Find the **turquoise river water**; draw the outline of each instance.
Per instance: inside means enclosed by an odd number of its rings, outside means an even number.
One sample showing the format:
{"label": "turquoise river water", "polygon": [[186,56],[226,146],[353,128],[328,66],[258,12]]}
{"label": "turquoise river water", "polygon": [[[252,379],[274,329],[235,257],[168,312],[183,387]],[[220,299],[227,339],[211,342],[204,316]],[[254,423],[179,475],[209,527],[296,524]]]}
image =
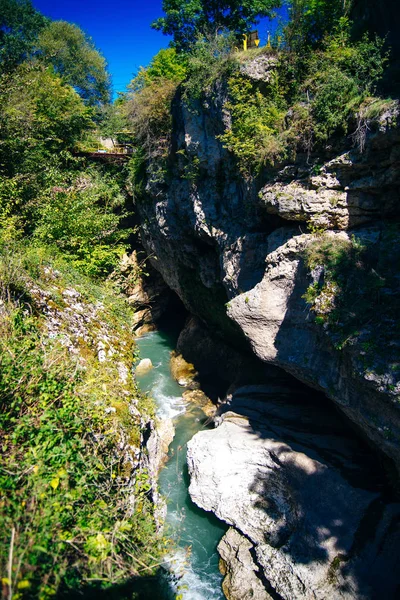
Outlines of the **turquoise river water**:
{"label": "turquoise river water", "polygon": [[183,389],[172,379],[169,368],[170,354],[175,345],[175,338],[167,333],[158,331],[147,335],[137,340],[141,358],[150,358],[155,368],[138,378],[140,388],[151,395],[157,404],[157,413],[159,418],[173,418],[175,429],[175,437],[169,452],[169,460],[160,473],[159,482],[160,491],[167,500],[166,534],[174,540],[175,550],[166,559],[167,566],[174,575],[165,579],[165,599],[182,598],[182,600],[222,600],[224,596],[221,588],[222,578],[218,568],[218,556],[216,548],[227,527],[210,514],[197,508],[191,500],[188,491],[189,480],[186,463],[186,444],[197,431],[205,428],[206,417],[201,409],[184,401],[182,397]]}

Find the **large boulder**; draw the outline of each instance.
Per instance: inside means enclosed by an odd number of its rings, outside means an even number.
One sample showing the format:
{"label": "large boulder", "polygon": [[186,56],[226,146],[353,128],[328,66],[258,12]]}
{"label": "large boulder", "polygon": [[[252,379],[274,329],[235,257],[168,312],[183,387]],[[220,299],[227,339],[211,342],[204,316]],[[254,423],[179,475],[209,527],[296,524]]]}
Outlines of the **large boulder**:
{"label": "large boulder", "polygon": [[[394,462],[398,471],[400,464],[400,346],[396,338],[396,322],[399,300],[398,274],[400,235],[394,227],[390,232],[377,228],[359,230],[351,235],[346,232],[329,232],[322,238],[308,234],[300,234],[294,229],[280,228],[269,236],[271,251],[267,254],[264,278],[253,289],[234,298],[229,303],[228,314],[239,326],[249,341],[255,354],[263,361],[281,367],[308,385],[326,393],[372,442]],[[324,324],[317,324],[314,312],[306,300],[308,291],[318,288],[324,276],[324,262],[311,274],[305,264],[303,252],[313,244],[328,249],[335,256],[355,242],[369,247],[371,255],[382,259],[374,269],[367,270],[362,278],[356,279],[354,285],[360,286],[351,305],[339,310],[337,304],[340,292],[337,282],[328,282],[314,307],[319,313]],[[351,331],[345,336],[340,337],[343,326],[336,323],[348,318],[347,328]],[[376,307],[366,320],[362,310],[371,305]],[[329,320],[329,311],[337,316]],[[352,293],[351,285],[346,294]],[[346,304],[346,298],[341,298],[342,303]]]}
{"label": "large boulder", "polygon": [[192,499],[198,506],[213,513],[232,527],[219,547],[227,579],[228,599],[261,598],[277,597],[287,600],[346,600],[379,598],[394,599],[396,595],[400,557],[396,549],[400,540],[400,504],[391,503],[382,488],[378,466],[370,452],[356,441],[346,425],[331,408],[316,398],[297,396],[280,386],[261,387],[253,386],[238,390],[227,405],[216,429],[197,433],[188,444],[188,462],[191,479],[189,491]]}

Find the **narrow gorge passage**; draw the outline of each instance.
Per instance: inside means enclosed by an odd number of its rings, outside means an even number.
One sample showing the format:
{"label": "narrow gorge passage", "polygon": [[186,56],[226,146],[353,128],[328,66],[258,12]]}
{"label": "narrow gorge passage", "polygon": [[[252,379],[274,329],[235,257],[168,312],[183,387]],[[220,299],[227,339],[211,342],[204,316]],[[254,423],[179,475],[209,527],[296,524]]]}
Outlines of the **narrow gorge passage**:
{"label": "narrow gorge passage", "polygon": [[200,408],[183,400],[182,393],[183,389],[172,378],[169,366],[171,352],[175,346],[175,341],[172,335],[159,331],[138,339],[137,344],[142,358],[149,358],[155,366],[152,370],[137,378],[142,391],[150,393],[156,402],[158,419],[172,418],[175,426],[175,436],[169,451],[168,462],[162,470],[159,479],[160,491],[167,501],[166,534],[175,543],[172,552],[167,558],[168,567],[176,576],[165,582],[165,598],[175,598],[177,593],[182,598],[188,600],[222,600],[224,596],[221,589],[222,577],[219,572],[218,565],[219,558],[215,547],[228,528],[209,513],[201,510],[194,505],[189,496],[188,489],[189,482],[186,463],[186,445],[195,433],[205,428],[206,416]]}
{"label": "narrow gorge passage", "polygon": [[[357,597],[374,598],[379,588],[387,598],[395,597],[397,557],[392,550],[396,545],[400,508],[387,485],[377,458],[326,398],[300,383],[293,385],[293,380],[270,375],[262,384],[240,383],[219,407],[213,426],[201,408],[185,399],[184,389],[172,377],[170,367],[171,353],[176,347],[176,336],[162,329],[137,339],[141,359],[150,359],[154,368],[138,376],[140,388],[156,401],[158,418],[165,423],[171,419],[175,429],[175,436],[168,453],[168,461],[159,474],[159,490],[168,503],[164,535],[173,542],[165,557],[162,579],[163,595],[158,600],[222,600],[226,597],[237,599],[249,593],[263,600],[275,595],[289,598],[291,589],[303,577],[311,588],[320,586],[323,598],[346,599]],[[382,577],[382,564],[389,565],[393,576]],[[219,569],[219,555],[226,577],[224,581]],[[293,597],[300,598],[303,593],[297,587]],[[312,597],[307,590],[305,598]]]}

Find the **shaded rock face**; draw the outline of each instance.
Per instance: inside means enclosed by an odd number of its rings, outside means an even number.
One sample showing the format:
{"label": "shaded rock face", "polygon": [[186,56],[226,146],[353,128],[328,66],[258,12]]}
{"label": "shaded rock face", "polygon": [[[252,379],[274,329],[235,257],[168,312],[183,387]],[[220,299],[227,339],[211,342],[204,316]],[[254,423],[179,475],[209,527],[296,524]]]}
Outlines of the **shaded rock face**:
{"label": "shaded rock face", "polygon": [[[383,453],[400,469],[400,411],[399,392],[400,356],[396,326],[391,315],[385,313],[387,298],[392,304],[400,292],[399,282],[390,284],[377,303],[377,313],[382,312],[382,321],[387,321],[383,333],[375,321],[355,327],[357,340],[339,344],[325,327],[319,325],[304,298],[309,286],[323,280],[305,268],[304,251],[316,238],[307,232],[306,222],[332,231],[332,237],[351,239],[353,226],[357,240],[370,239],[376,257],[385,254],[395,270],[398,256],[392,260],[381,240],[392,236],[392,247],[400,246],[400,233],[386,219],[396,220],[400,212],[399,189],[400,131],[391,115],[385,123],[377,123],[375,133],[368,138],[364,155],[344,146],[336,152],[332,147],[325,156],[312,156],[308,165],[305,157],[299,157],[296,164],[287,165],[260,180],[244,181],[234,162],[217,138],[229,124],[230,116],[224,107],[225,94],[222,84],[213,99],[195,111],[189,111],[177,99],[174,111],[174,135],[170,158],[168,183],[148,182],[148,197],[138,201],[137,208],[141,218],[142,241],[149,254],[158,258],[152,262],[169,287],[176,292],[189,312],[222,336],[225,342],[239,349],[252,350],[264,363],[282,368],[305,383],[326,393]],[[185,165],[195,156],[199,162],[199,173],[192,181],[185,177]],[[370,339],[377,340],[372,364],[363,359]],[[337,287],[333,284],[325,293],[332,303]],[[379,285],[385,286],[385,279],[378,270]],[[366,286],[364,296],[376,296]]]}
{"label": "shaded rock face", "polygon": [[232,390],[244,383],[260,383],[273,380],[284,381],[287,385],[292,384],[293,388],[298,387],[298,382],[282,371],[259,360],[251,352],[245,353],[234,348],[224,341],[222,337],[213,332],[199,319],[195,317],[189,317],[186,321],[185,326],[179,336],[177,343],[177,351],[185,357],[189,362],[193,363],[198,372],[200,385],[208,391],[214,399],[223,398],[228,390]]}
{"label": "shaded rock face", "polygon": [[400,557],[397,551],[400,538],[400,505],[390,501],[383,490],[377,465],[371,453],[357,442],[335,412],[318,399],[294,395],[282,386],[250,386],[238,390],[225,407],[215,430],[199,432],[188,444],[188,463],[191,480],[189,491],[193,501],[202,508],[212,512],[232,526],[218,547],[222,558],[229,598],[281,598],[288,600],[396,598]]}
{"label": "shaded rock face", "polygon": [[[304,299],[311,280],[310,275],[305,268],[302,254],[307,245],[313,242],[313,237],[307,234],[300,235],[283,227],[270,236],[272,251],[266,256],[266,269],[263,280],[252,290],[233,299],[227,313],[241,328],[249,340],[256,355],[264,361],[280,366],[307,384],[327,393],[347,416],[382,450],[399,466],[400,462],[400,416],[398,399],[400,394],[399,369],[399,346],[396,340],[396,324],[386,313],[385,305],[390,301],[382,298],[382,305],[378,307],[380,318],[373,324],[365,324],[363,330],[350,338],[350,342],[339,350],[333,333],[329,328],[316,325],[314,316]],[[371,244],[373,253],[382,254],[379,231],[373,228],[369,230],[360,230],[352,236]],[[331,232],[326,238],[334,244],[340,240],[349,241],[350,237],[348,233]],[[366,339],[374,341],[369,363],[365,357]],[[387,296],[392,298],[399,290],[390,289]],[[400,240],[395,236],[393,241],[396,245]]]}
{"label": "shaded rock face", "polygon": [[[148,183],[148,197],[137,202],[137,209],[140,215],[142,241],[149,255],[158,257],[153,263],[169,287],[176,292],[189,312],[207,322],[211,328],[222,332],[227,340],[237,344],[244,344],[244,339],[240,331],[227,316],[225,306],[230,296],[254,286],[262,278],[266,248],[266,232],[250,231],[254,224],[261,226],[261,221],[257,215],[256,188],[249,189],[237,175],[237,169],[216,137],[224,131],[223,96],[221,91],[221,98],[211,105],[206,113],[196,114],[181,107],[176,108],[177,127],[172,154],[172,178],[168,187],[154,183]],[[197,157],[200,162],[199,177],[195,184],[183,178],[186,159],[175,153],[183,149],[188,157]],[[271,221],[280,222],[279,218],[271,217]],[[254,201],[247,203],[251,197]]]}
{"label": "shaded rock face", "polygon": [[140,254],[136,250],[130,255],[125,255],[121,262],[120,268],[119,281],[121,288],[128,297],[128,301],[135,310],[134,319],[134,327],[137,335],[145,333],[154,329],[154,323],[159,320],[167,308],[171,293],[157,270],[156,270],[146,261],[141,258]]}

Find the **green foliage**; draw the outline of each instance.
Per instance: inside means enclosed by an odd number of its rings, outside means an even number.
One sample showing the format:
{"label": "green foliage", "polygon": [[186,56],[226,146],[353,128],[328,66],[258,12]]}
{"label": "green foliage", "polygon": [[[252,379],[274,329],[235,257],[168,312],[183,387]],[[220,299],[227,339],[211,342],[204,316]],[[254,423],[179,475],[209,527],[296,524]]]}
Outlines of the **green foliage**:
{"label": "green foliage", "polygon": [[43,159],[46,154],[59,152],[72,146],[79,139],[83,132],[92,126],[92,111],[86,107],[77,93],[50,70],[41,65],[29,63],[24,63],[10,74],[1,75],[0,81],[0,166],[6,167],[9,172],[22,172],[33,167],[25,167],[24,163],[32,165]]}
{"label": "green foliage", "polygon": [[[374,91],[388,60],[381,38],[370,39],[366,36],[358,42],[352,42],[350,38],[351,25],[346,17],[338,17],[332,34],[324,36],[318,43],[320,49],[307,51],[304,47],[296,51],[283,50],[278,54],[257,48],[256,54],[249,52],[233,53],[234,39],[223,35],[197,41],[186,55],[187,65],[187,77],[182,85],[184,101],[193,109],[197,109],[197,100],[219,98],[224,91],[220,81],[228,81],[228,100],[225,105],[231,116],[230,126],[219,138],[237,159],[241,172],[247,176],[258,174],[265,166],[271,167],[290,157],[294,159],[297,150],[306,150],[309,155],[316,146],[320,148],[334,135],[346,135],[357,120],[363,119],[361,108]],[[244,74],[246,63],[264,55],[270,59],[271,65],[267,76],[261,81],[255,81]],[[360,149],[363,145],[355,139]]]}
{"label": "green foliage", "polygon": [[108,101],[110,97],[110,83],[105,60],[95,47],[91,39],[76,25],[63,21],[54,21],[41,31],[36,43],[38,56],[43,60],[45,64],[52,65],[56,73],[60,75],[62,79],[76,89],[82,98],[90,104],[95,104]]}
{"label": "green foliage", "polygon": [[69,188],[54,187],[44,192],[40,205],[37,209],[37,218],[33,235],[33,240],[46,245],[55,245],[72,265],[90,276],[97,277],[106,275],[117,265],[121,257],[127,249],[127,238],[130,232],[119,227],[121,220],[125,215],[122,210],[125,200],[113,178],[93,172],[81,173]]}
{"label": "green foliage", "polygon": [[186,103],[190,105],[195,101],[203,98],[205,94],[210,94],[213,87],[217,81],[228,77],[237,67],[237,63],[232,53],[235,42],[234,36],[222,33],[221,35],[208,37],[204,39],[198,39],[186,56],[187,62],[187,77],[183,85],[183,97]]}
{"label": "green foliage", "polygon": [[48,165],[47,170],[37,177],[29,173],[0,179],[0,239],[5,241],[21,238],[29,233],[32,244],[54,246],[63,252],[64,256],[75,267],[84,273],[93,277],[104,277],[118,264],[120,258],[127,248],[127,241],[131,231],[120,226],[126,215],[125,198],[121,191],[120,184],[113,177],[94,168],[83,170],[81,164],[79,169],[64,170],[59,163],[52,168]]}
{"label": "green foliage", "polygon": [[147,179],[147,162],[144,148],[139,147],[134,153],[128,165],[128,173],[127,182],[129,186],[129,190],[134,199],[144,195]]}
{"label": "green foliage", "polygon": [[377,36],[370,38],[366,33],[362,39],[356,42],[352,42],[350,36],[351,22],[346,18],[342,18],[338,22],[333,35],[327,38],[325,42],[325,61],[332,62],[354,79],[357,85],[365,91],[370,93],[375,91],[376,85],[384,73],[385,66],[388,62],[388,52],[384,49],[385,41]]}
{"label": "green foliage", "polygon": [[280,5],[280,1],[267,0],[164,0],[162,5],[165,16],[154,21],[152,25],[153,29],[161,30],[164,34],[173,36],[173,44],[180,51],[189,49],[199,37],[215,36],[221,28],[234,32],[241,33],[248,31],[257,23],[259,18],[271,15],[272,9]]}
{"label": "green foliage", "polygon": [[396,327],[399,304],[399,294],[395,291],[400,259],[398,240],[399,229],[397,224],[385,228],[381,235],[378,252],[374,240],[360,238],[356,234],[349,238],[328,232],[316,236],[313,242],[306,247],[304,254],[306,267],[311,271],[317,267],[323,268],[319,281],[311,284],[304,295],[305,300],[311,307],[315,315],[316,322],[322,324],[327,328],[336,347],[341,350],[348,344],[362,343],[360,349],[365,366],[377,360],[375,345],[385,348],[385,341],[393,336],[393,327]]}
{"label": "green foliage", "polygon": [[346,134],[349,117],[353,112],[360,100],[359,90],[354,80],[336,66],[331,66],[324,71],[315,75],[309,82],[309,88],[314,95],[311,105],[311,112],[314,124],[315,142],[326,141],[332,133]]}
{"label": "green foliage", "polygon": [[309,47],[315,48],[319,46],[326,35],[332,32],[339,22],[340,18],[347,16],[350,10],[352,4],[352,0],[290,0],[289,5],[289,21],[284,30],[284,36],[286,44],[291,50],[300,53],[305,53]]}
{"label": "green foliage", "polygon": [[396,106],[396,101],[389,98],[385,99],[373,97],[366,97],[358,108],[356,115],[356,129],[352,134],[354,144],[360,152],[364,151],[368,131],[372,131],[378,128],[381,117],[385,115],[386,125],[393,128],[397,125],[396,120],[395,111],[393,110]]}
{"label": "green foliage", "polygon": [[114,146],[121,141],[125,142],[132,137],[129,130],[128,122],[124,103],[120,102],[116,102],[116,103],[104,106],[101,115],[101,121],[99,128],[102,137],[108,138],[112,139]]}
{"label": "green foliage", "polygon": [[38,34],[48,23],[48,20],[42,14],[35,10],[30,0],[0,0],[0,72],[8,72],[12,70],[29,56],[33,50],[34,44]]}
{"label": "green foliage", "polygon": [[146,158],[165,157],[168,151],[172,127],[172,123],[171,104],[177,88],[177,84],[173,80],[167,79],[156,79],[140,89],[132,92],[128,98],[127,105],[127,110],[128,120],[133,132],[138,145],[144,150]]}
{"label": "green foliage", "polygon": [[25,235],[33,235],[33,243],[55,245],[62,249],[75,266],[93,276],[103,276],[115,266],[126,247],[126,241],[130,232],[119,227],[125,213],[123,208],[124,200],[118,180],[101,173],[99,169],[87,169],[81,160],[72,157],[69,151],[82,136],[93,127],[92,110],[85,105],[77,92],[50,69],[38,63],[22,63],[13,72],[1,75],[0,114],[0,186],[0,239],[16,239]]}
{"label": "green foliage", "polygon": [[179,84],[185,78],[186,72],[186,61],[184,56],[178,54],[175,48],[161,49],[152,59],[148,67],[140,69],[138,74],[131,84],[132,89],[140,88],[146,85],[150,85],[154,82],[165,80],[169,80]]}
{"label": "green foliage", "polygon": [[195,183],[199,180],[200,176],[200,171],[201,161],[197,155],[190,154],[184,149],[180,149],[182,150],[178,150],[176,154],[182,156],[181,177],[183,179],[185,179],[193,183]]}
{"label": "green foliage", "polygon": [[312,120],[312,124],[308,124],[315,142],[324,142],[335,133],[347,134],[350,119],[355,115],[365,98],[375,91],[375,87],[383,73],[387,59],[387,55],[383,49],[383,40],[376,38],[372,41],[366,37],[355,43],[350,42],[350,22],[346,19],[341,19],[333,35],[325,39],[324,48],[311,54],[307,62],[307,76],[304,82],[300,87],[300,91],[307,100],[309,114]]}
{"label": "green foliage", "polygon": [[75,25],[62,21],[50,21],[33,8],[30,0],[0,0],[0,72],[12,72],[18,65],[27,60],[40,60],[44,65],[52,67],[56,73],[60,75],[64,81],[74,87],[85,101],[90,104],[96,104],[108,101],[110,96],[110,84],[104,57],[97,51],[91,39]]}
{"label": "green foliage", "polygon": [[186,63],[185,59],[177,55],[176,50],[171,48],[157,52],[147,68],[141,68],[138,74],[129,85],[130,91],[126,98],[125,110],[138,147],[141,149],[133,164],[133,172],[144,155],[146,160],[150,158],[165,158],[168,151],[172,127],[171,104],[179,84],[186,75]]}
{"label": "green foliage", "polygon": [[363,249],[358,243],[353,243],[346,238],[340,238],[329,234],[319,236],[306,248],[305,253],[306,264],[309,269],[313,269],[319,265],[323,265],[329,275],[335,277],[338,271],[347,269],[356,258],[353,252],[359,252]]}
{"label": "green foliage", "polygon": [[224,144],[236,157],[242,172],[246,174],[257,173],[265,165],[273,165],[284,158],[286,150],[283,136],[284,118],[286,111],[285,102],[280,92],[276,73],[272,78],[265,91],[261,92],[258,86],[242,75],[237,75],[229,79],[229,101],[226,105],[232,116],[232,126],[220,138]]}
{"label": "green foliage", "polygon": [[[99,587],[122,581],[143,571],[150,574],[160,552],[160,541],[155,531],[146,472],[134,468],[121,454],[121,442],[130,453],[138,446],[140,438],[140,420],[130,415],[129,402],[136,398],[144,409],[149,400],[142,401],[132,378],[125,384],[121,384],[115,360],[98,365],[95,348],[85,347],[84,360],[69,353],[56,339],[50,340],[40,319],[27,310],[30,290],[39,285],[47,288],[49,307],[59,303],[56,291],[66,284],[59,272],[54,284],[55,270],[43,269],[37,254],[35,286],[23,265],[33,260],[15,246],[8,251],[3,247],[0,256],[0,290],[2,306],[0,318],[0,427],[2,431],[0,470],[0,562],[4,588],[15,598],[49,598],[62,591],[65,595],[89,581],[96,581]],[[109,311],[107,296],[99,296],[103,304],[103,317],[120,339],[125,339],[127,308],[123,317]],[[93,303],[92,285],[87,281],[85,294]],[[129,360],[130,348],[127,344],[124,357]],[[17,294],[23,304],[13,301]],[[11,578],[7,572],[11,564]]]}
{"label": "green foliage", "polygon": [[[0,564],[3,594],[16,600],[67,595],[90,586],[106,587],[144,573],[151,574],[160,556],[160,539],[156,533],[147,472],[138,465],[143,421],[155,414],[151,400],[138,392],[130,370],[135,353],[132,347],[130,310],[112,283],[94,285],[94,279],[103,280],[118,263],[132,231],[123,226],[127,218],[124,174],[112,165],[89,166],[84,159],[74,156],[74,149],[95,131],[95,115],[92,107],[108,99],[108,80],[103,59],[90,41],[76,26],[61,22],[50,24],[24,0],[0,0],[0,445]],[[119,117],[125,117],[121,105],[109,116],[108,128],[120,130]],[[111,361],[106,353],[100,365],[99,341],[114,354]],[[69,302],[66,288],[72,287],[75,300]],[[69,340],[73,340],[73,352],[68,352]],[[134,404],[141,416],[131,408]]]}
{"label": "green foliage", "polygon": [[172,102],[180,83],[186,74],[186,60],[184,56],[179,56],[174,48],[168,48],[160,51],[155,55],[147,68],[141,68],[138,73],[128,86],[130,90],[124,99],[123,109],[133,136],[135,151],[129,165],[128,183],[133,196],[143,196],[146,184],[148,179],[156,184],[164,182],[166,171],[165,165],[170,146],[172,127]]}

